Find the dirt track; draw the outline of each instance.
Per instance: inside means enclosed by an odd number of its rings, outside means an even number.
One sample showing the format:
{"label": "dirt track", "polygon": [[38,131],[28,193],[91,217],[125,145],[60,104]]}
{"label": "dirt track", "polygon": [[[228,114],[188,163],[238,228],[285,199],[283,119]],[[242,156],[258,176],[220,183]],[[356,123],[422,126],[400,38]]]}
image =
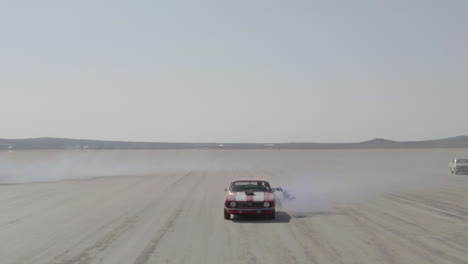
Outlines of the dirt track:
{"label": "dirt track", "polygon": [[[454,155],[468,154],[466,150],[410,151],[393,150],[382,153],[377,151],[282,151],[240,151],[210,152],[202,166],[186,166],[179,170],[124,176],[102,177],[46,183],[0,185],[0,263],[68,263],[127,263],[131,264],[160,263],[360,263],[468,263],[468,175],[449,175],[446,162]],[[434,183],[427,186],[398,189],[395,183],[391,189],[383,189],[345,204],[343,201],[313,210],[294,211],[280,208],[274,221],[247,218],[225,221],[222,216],[223,190],[230,179],[238,177],[260,177],[270,179],[273,185],[277,182],[287,182],[287,176],[316,166],[319,171],[343,172],[344,178],[363,170],[367,173],[385,170],[387,175],[400,175],[414,178],[417,183],[422,175]],[[413,157],[418,165],[426,163],[428,167],[408,169],[406,160]],[[351,178],[358,183],[367,178]],[[366,165],[369,160],[379,168]],[[392,167],[385,165],[390,158]],[[358,192],[366,191],[358,188]]]}

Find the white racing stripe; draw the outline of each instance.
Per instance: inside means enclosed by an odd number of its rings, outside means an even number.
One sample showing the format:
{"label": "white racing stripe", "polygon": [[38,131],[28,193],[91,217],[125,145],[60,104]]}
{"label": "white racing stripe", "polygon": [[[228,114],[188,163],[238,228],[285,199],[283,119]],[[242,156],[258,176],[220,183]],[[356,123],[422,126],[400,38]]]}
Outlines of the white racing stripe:
{"label": "white racing stripe", "polygon": [[263,202],[265,199],[264,192],[254,192],[253,201],[256,202]]}
{"label": "white racing stripe", "polygon": [[237,192],[236,195],[236,196],[235,200],[239,202],[243,202],[247,201],[247,197],[245,193],[241,192]]}

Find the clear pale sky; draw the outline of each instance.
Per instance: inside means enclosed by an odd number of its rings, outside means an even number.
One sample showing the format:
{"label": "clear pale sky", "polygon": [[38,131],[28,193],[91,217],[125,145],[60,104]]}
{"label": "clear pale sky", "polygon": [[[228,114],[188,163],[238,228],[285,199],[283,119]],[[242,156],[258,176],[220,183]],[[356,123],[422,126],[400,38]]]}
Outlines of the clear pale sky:
{"label": "clear pale sky", "polygon": [[273,0],[201,1],[0,1],[0,138],[58,137],[141,141],[228,142],[288,142],[292,141],[329,142],[362,141],[378,137],[400,140],[419,140],[468,134],[468,1],[433,1],[429,0],[399,1],[277,1]]}

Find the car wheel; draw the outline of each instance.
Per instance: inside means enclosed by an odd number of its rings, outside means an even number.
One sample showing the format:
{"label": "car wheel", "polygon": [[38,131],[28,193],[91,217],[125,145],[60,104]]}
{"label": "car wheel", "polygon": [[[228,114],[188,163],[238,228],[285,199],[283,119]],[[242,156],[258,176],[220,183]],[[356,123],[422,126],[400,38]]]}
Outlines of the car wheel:
{"label": "car wheel", "polygon": [[275,210],[273,210],[273,211],[269,216],[268,218],[272,220],[275,219]]}
{"label": "car wheel", "polygon": [[224,219],[229,220],[231,219],[231,214],[229,213],[224,209]]}

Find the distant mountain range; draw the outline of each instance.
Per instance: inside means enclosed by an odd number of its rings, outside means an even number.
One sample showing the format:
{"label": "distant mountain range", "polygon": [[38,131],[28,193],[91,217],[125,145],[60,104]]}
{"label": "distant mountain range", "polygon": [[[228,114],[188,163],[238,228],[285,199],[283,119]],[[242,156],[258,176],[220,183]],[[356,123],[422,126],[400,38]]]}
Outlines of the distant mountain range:
{"label": "distant mountain range", "polygon": [[350,149],[395,148],[468,148],[468,136],[458,136],[449,138],[421,141],[393,141],[379,138],[368,141],[355,143],[311,143],[307,142],[287,143],[174,143],[152,142],[107,141],[57,138],[42,138],[20,139],[0,139],[0,150],[23,150],[46,149]]}

